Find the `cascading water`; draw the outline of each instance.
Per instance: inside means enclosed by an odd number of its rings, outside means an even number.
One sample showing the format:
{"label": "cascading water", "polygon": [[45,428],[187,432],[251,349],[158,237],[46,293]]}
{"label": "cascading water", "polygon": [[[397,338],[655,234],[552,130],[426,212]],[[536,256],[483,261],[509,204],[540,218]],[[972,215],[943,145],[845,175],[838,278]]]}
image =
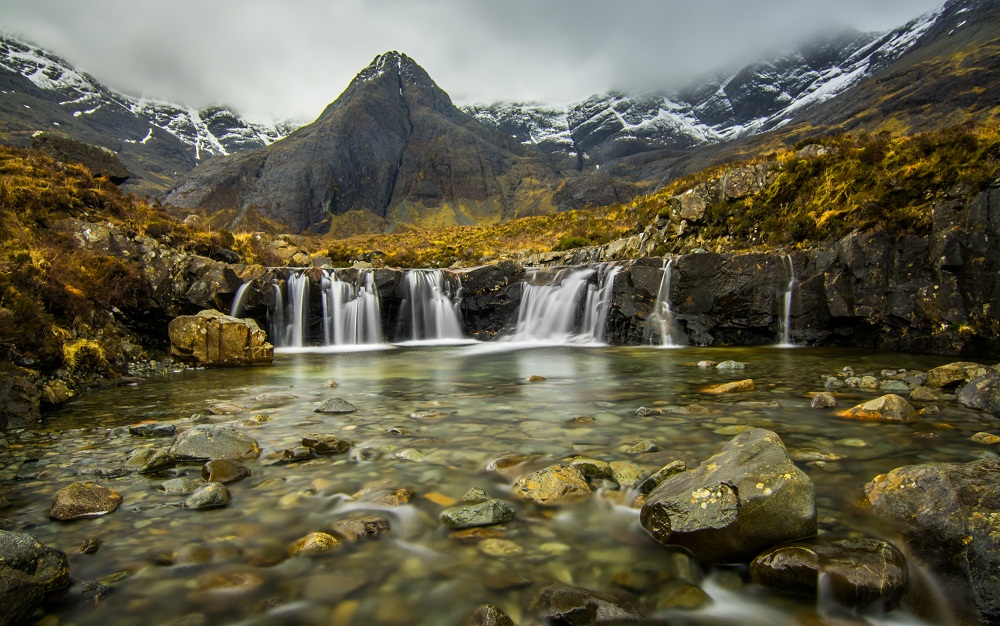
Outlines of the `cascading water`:
{"label": "cascading water", "polygon": [[458,340],[463,338],[460,305],[458,297],[461,287],[460,281],[454,289],[440,270],[409,270],[406,274],[406,295],[402,310],[408,320],[409,339],[416,341],[435,340]]}
{"label": "cascading water", "polygon": [[683,332],[678,327],[670,303],[670,295],[673,259],[667,258],[664,262],[661,280],[653,312],[649,315],[649,324],[658,332],[661,345],[667,347],[676,347],[684,344]]}
{"label": "cascading water", "polygon": [[288,290],[290,313],[286,335],[287,341],[286,345],[293,347],[301,347],[305,345],[305,334],[308,327],[308,313],[309,277],[301,273],[289,277],[287,282]]}
{"label": "cascading water", "polygon": [[791,339],[791,311],[793,295],[796,279],[794,268],[794,263],[790,255],[786,255],[782,259],[783,265],[789,278],[783,297],[783,306],[782,315],[779,321],[779,346],[788,347],[793,346]]}
{"label": "cascading water", "polygon": [[[541,277],[541,272],[536,271],[524,285],[515,333],[503,339],[513,342],[532,342],[589,344],[602,342],[604,335],[604,327],[610,307],[614,279],[621,268],[614,268],[608,272],[605,265],[598,270],[591,268],[574,268],[560,270],[545,283],[537,284]],[[596,273],[598,279],[595,285],[590,283]]]}
{"label": "cascading water", "polygon": [[243,298],[250,284],[250,280],[241,284],[235,295],[231,306],[230,315],[233,317],[240,317],[243,311]]}
{"label": "cascading water", "polygon": [[380,304],[372,272],[365,272],[359,276],[356,282],[342,281],[335,271],[324,272],[322,284],[323,292],[322,306],[323,316],[324,338],[326,345],[368,345],[382,343]]}

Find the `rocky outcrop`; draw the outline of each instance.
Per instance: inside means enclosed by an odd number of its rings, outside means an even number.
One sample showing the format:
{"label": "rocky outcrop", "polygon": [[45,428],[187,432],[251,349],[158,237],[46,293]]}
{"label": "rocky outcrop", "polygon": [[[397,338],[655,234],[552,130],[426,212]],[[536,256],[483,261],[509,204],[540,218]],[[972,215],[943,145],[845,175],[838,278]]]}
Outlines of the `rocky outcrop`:
{"label": "rocky outcrop", "polygon": [[119,159],[113,151],[107,148],[87,144],[64,135],[50,132],[40,132],[33,135],[30,148],[40,150],[60,161],[82,164],[97,176],[106,178],[116,185],[120,185],[129,179],[132,173]]}
{"label": "rocky outcrop", "polygon": [[878,476],[865,486],[865,509],[871,514],[899,525],[911,553],[944,580],[946,594],[953,599],[953,606],[972,609],[972,618],[982,623],[997,623],[1000,619],[1000,533],[997,528],[1000,517],[1000,460],[993,458],[980,460],[965,464],[931,464],[904,466]]}
{"label": "rocky outcrop", "polygon": [[266,333],[251,319],[237,319],[214,310],[206,310],[192,316],[181,316],[174,319],[169,326],[171,354],[180,359],[192,362],[200,366],[239,365],[270,363],[273,357],[273,346],[267,342]]}
{"label": "rocky outcrop", "polygon": [[811,536],[816,533],[815,491],[811,479],[793,464],[780,438],[771,431],[754,428],[740,433],[719,452],[696,468],[668,477],[651,492],[641,510],[640,520],[644,529],[655,539],[663,544],[683,546],[704,563],[746,562],[763,550],[782,542]]}

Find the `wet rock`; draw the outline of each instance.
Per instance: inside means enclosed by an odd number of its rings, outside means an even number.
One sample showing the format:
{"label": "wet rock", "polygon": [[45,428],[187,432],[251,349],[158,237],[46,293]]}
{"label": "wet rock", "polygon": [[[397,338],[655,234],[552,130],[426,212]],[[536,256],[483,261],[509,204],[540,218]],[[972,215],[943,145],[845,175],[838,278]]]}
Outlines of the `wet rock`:
{"label": "wet rock", "polygon": [[897,606],[907,586],[907,566],[903,555],[891,544],[875,538],[821,538],[785,544],[766,551],[750,563],[750,573],[753,581],[785,593],[816,596],[821,579],[826,594],[830,594],[835,601],[844,606],[862,608],[877,603],[889,610]]}
{"label": "wet rock", "polygon": [[0,429],[31,427],[40,420],[39,397],[39,391],[37,385],[37,373],[31,370],[13,365],[6,361],[0,364]]}
{"label": "wet rock", "polygon": [[512,455],[500,457],[489,462],[486,466],[486,471],[504,473],[518,466],[541,458],[541,455],[533,454],[522,454],[520,455]]}
{"label": "wet rock", "polygon": [[408,448],[396,452],[394,456],[398,460],[416,463],[421,463],[425,461],[423,454],[414,449]]}
{"label": "wet rock", "polygon": [[389,520],[385,517],[375,516],[363,516],[338,521],[333,523],[329,529],[332,534],[346,541],[355,542],[367,538],[373,538],[389,532],[391,528]]}
{"label": "wet rock", "polygon": [[479,487],[473,487],[466,492],[462,497],[462,501],[469,502],[482,502],[490,499],[490,498],[486,491]]}
{"label": "wet rock", "polygon": [[65,381],[57,379],[48,382],[40,389],[40,400],[48,404],[55,406],[63,404],[71,399],[76,395],[70,388]]}
{"label": "wet rock", "polygon": [[687,406],[677,407],[670,410],[670,413],[674,415],[701,416],[708,416],[723,415],[724,412],[718,409],[699,404],[692,404]]}
{"label": "wet rock", "polygon": [[526,381],[531,383],[536,382],[543,382],[547,380],[547,378],[543,376],[537,375],[532,375],[527,377]]}
{"label": "wet rock", "polygon": [[256,458],[260,453],[260,447],[256,441],[243,433],[227,426],[197,425],[179,434],[169,452],[181,459],[201,461],[216,460],[240,460]]}
{"label": "wet rock", "polygon": [[619,461],[613,461],[609,463],[612,474],[612,479],[624,490],[633,489],[642,482],[645,476],[646,472],[642,467],[634,463]]}
{"label": "wet rock", "polygon": [[477,544],[478,550],[487,556],[496,557],[504,557],[517,555],[523,553],[523,548],[515,542],[506,539],[498,538],[485,538]]}
{"label": "wet rock", "polygon": [[663,410],[659,408],[639,407],[635,412],[635,414],[641,417],[645,417],[653,415],[659,415],[663,414]]}
{"label": "wet rock", "polygon": [[244,479],[251,476],[251,470],[237,461],[219,459],[210,461],[206,463],[202,466],[201,473],[202,479],[209,482],[220,483],[226,484]]}
{"label": "wet rock", "polygon": [[173,424],[151,422],[153,423],[145,423],[135,424],[128,427],[129,433],[134,437],[150,438],[155,437],[173,437],[176,433],[176,426]]}
{"label": "wet rock", "polygon": [[302,446],[312,449],[316,453],[321,455],[346,453],[354,445],[352,441],[328,434],[309,434],[302,438]]}
{"label": "wet rock", "polygon": [[571,466],[555,465],[528,474],[520,478],[515,485],[515,491],[519,497],[541,504],[558,504],[565,501],[590,495],[591,489],[582,471]]}
{"label": "wet rock", "polygon": [[168,495],[189,495],[198,489],[202,484],[198,481],[193,479],[182,477],[166,480],[158,488]]}
{"label": "wet rock", "polygon": [[[209,407],[209,412],[214,415],[231,415],[245,411],[247,407],[241,404],[230,402],[220,402]],[[192,416],[191,421],[195,421]]]}
{"label": "wet rock", "polygon": [[816,533],[815,491],[811,479],[791,461],[780,438],[771,431],[754,428],[738,434],[721,451],[694,469],[669,477],[651,492],[641,510],[640,520],[644,529],[656,540],[664,544],[684,546],[706,563],[747,561],[764,549],[781,542],[812,536]]}
{"label": "wet rock", "polygon": [[753,379],[744,379],[746,380],[735,381],[713,385],[700,389],[702,393],[714,394],[739,393],[752,391],[756,388]]}
{"label": "wet rock", "polygon": [[986,373],[973,379],[957,393],[957,400],[966,407],[987,412],[1000,418],[1000,372],[991,370]]}
{"label": "wet rock", "polygon": [[882,380],[879,385],[879,389],[885,392],[898,394],[900,393],[907,394],[911,392],[909,385],[900,380]]}
{"label": "wet rock", "polygon": [[[681,609],[690,611],[706,607],[712,604],[712,599],[708,594],[696,585],[680,580],[674,580],[657,589],[653,599],[653,603],[657,610]],[[642,624],[654,624],[659,622],[642,622]],[[663,622],[664,626],[670,622]]]}
{"label": "wet rock", "polygon": [[64,521],[88,517],[100,516],[115,511],[122,502],[122,496],[114,490],[93,483],[79,482],[65,487],[56,493],[49,513],[49,517],[56,520]]}
{"label": "wet rock", "polygon": [[917,416],[917,412],[907,400],[895,394],[888,394],[838,413],[843,417],[854,419],[873,421],[891,421],[904,422],[913,421]]}
{"label": "wet rock", "polygon": [[616,620],[633,620],[643,617],[632,603],[626,600],[596,594],[585,589],[559,584],[542,588],[531,602],[530,610],[547,624],[570,625],[587,625]]}
{"label": "wet rock", "polygon": [[575,459],[571,462],[571,466],[576,468],[583,472],[585,476],[596,479],[609,478],[612,474],[610,465],[606,462],[592,459]]}
{"label": "wet rock", "polygon": [[322,403],[314,412],[326,414],[344,414],[356,412],[358,409],[353,405],[341,398],[330,398]]}
{"label": "wet rock", "polygon": [[483,502],[464,504],[448,508],[440,513],[439,520],[446,526],[456,529],[495,525],[511,521],[515,516],[515,509],[504,501],[497,499],[490,499]]}
{"label": "wet rock", "polygon": [[138,473],[143,474],[149,474],[173,467],[176,463],[176,459],[168,450],[155,450],[137,469]]}
{"label": "wet rock", "polygon": [[719,370],[740,370],[745,369],[746,365],[743,363],[732,360],[727,360],[717,364],[715,367]]}
{"label": "wet rock", "polygon": [[[29,534],[0,530],[0,570],[15,570],[27,574],[42,588],[43,593],[66,588],[70,583],[68,556],[64,552],[41,544],[35,537]],[[4,576],[0,572],[0,579]]]}
{"label": "wet rock", "polygon": [[410,418],[418,420],[425,423],[437,423],[455,414],[453,411],[448,411],[436,409],[428,409],[426,410],[420,410],[409,414]]}
{"label": "wet rock", "polygon": [[654,473],[643,480],[639,485],[639,491],[643,494],[647,494],[653,491],[656,487],[667,479],[675,475],[687,470],[685,463],[679,460],[675,460],[659,469]]}
{"label": "wet rock", "polygon": [[955,386],[983,375],[992,369],[980,364],[971,362],[956,362],[931,369],[927,373],[925,385],[932,388],[946,388]]}
{"label": "wet rock", "polygon": [[837,400],[832,394],[826,393],[819,393],[813,397],[810,404],[811,408],[833,408],[837,406]]}
{"label": "wet rock", "polygon": [[714,368],[718,366],[718,362],[713,361],[709,360],[702,360],[695,365],[700,368],[707,369]]}
{"label": "wet rock", "polygon": [[261,393],[254,397],[255,402],[270,406],[281,406],[297,399],[298,397],[294,394],[282,392]]}
{"label": "wet rock", "polygon": [[369,502],[391,506],[400,506],[409,503],[413,498],[415,494],[410,488],[388,486],[381,482],[366,486],[354,494],[352,498]]}
{"label": "wet rock", "polygon": [[998,623],[1000,615],[1000,535],[997,531],[1000,512],[1000,459],[988,458],[965,464],[940,463],[904,466],[878,476],[865,486],[865,511],[898,525],[908,545],[911,558],[917,558],[943,582],[945,595],[951,598],[953,607],[974,609],[972,618],[982,623]]}
{"label": "wet rock", "polygon": [[509,616],[496,606],[489,604],[483,604],[464,622],[464,626],[516,626]]}
{"label": "wet rock", "polygon": [[1000,444],[1000,436],[991,433],[983,432],[978,432],[969,439],[974,443],[986,445],[993,445]]}
{"label": "wet rock", "polygon": [[867,376],[862,376],[858,385],[859,388],[867,390],[875,390],[879,389],[880,381],[876,377],[869,375],[865,375]]}
{"label": "wet rock", "polygon": [[310,557],[319,555],[337,549],[341,547],[341,541],[336,537],[327,533],[319,532],[313,532],[299,539],[290,546],[288,552],[290,556],[301,556]]}
{"label": "wet rock", "polygon": [[661,450],[662,448],[652,441],[648,440],[643,440],[626,449],[626,453],[631,454],[638,454],[656,452]]}
{"label": "wet rock", "polygon": [[100,548],[103,543],[103,539],[96,537],[87,538],[80,546],[78,551],[82,554],[95,554]]}
{"label": "wet rock", "polygon": [[21,571],[0,566],[0,604],[3,608],[0,618],[0,626],[17,626],[31,622],[30,618],[41,604],[45,594],[43,586],[32,576]]}
{"label": "wet rock", "polygon": [[282,463],[293,463],[305,461],[313,459],[317,457],[316,452],[311,448],[303,446],[295,446],[297,447],[283,450],[279,462]]}
{"label": "wet rock", "polygon": [[232,499],[230,491],[223,484],[216,482],[212,482],[200,487],[185,500],[182,506],[188,509],[198,510],[223,507],[227,506]]}
{"label": "wet rock", "polygon": [[924,386],[918,386],[912,389],[909,396],[911,400],[926,402],[932,402],[942,399],[943,394],[937,390]]}

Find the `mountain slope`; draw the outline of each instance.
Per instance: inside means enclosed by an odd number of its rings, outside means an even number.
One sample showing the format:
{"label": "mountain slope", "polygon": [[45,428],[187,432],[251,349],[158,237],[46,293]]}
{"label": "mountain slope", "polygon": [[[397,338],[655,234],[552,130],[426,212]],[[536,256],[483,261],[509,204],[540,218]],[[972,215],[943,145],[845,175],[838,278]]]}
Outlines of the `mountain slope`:
{"label": "mountain slope", "polygon": [[78,71],[67,61],[37,46],[3,35],[0,40],[0,133],[8,143],[27,145],[26,138],[38,130],[58,131],[80,140],[115,150],[136,175],[124,188],[141,193],[159,193],[181,174],[191,169],[203,158],[243,151],[267,145],[287,135],[293,129],[287,125],[272,126],[250,123],[227,107],[215,106],[197,110],[166,102],[133,97],[110,89],[88,74]]}
{"label": "mountain slope", "polygon": [[499,221],[520,215],[554,211],[551,195],[559,177],[544,159],[456,108],[449,98],[411,58],[393,51],[378,57],[356,77],[342,95],[323,112],[315,122],[291,134],[288,138],[262,149],[205,163],[168,191],[162,201],[175,206],[215,210],[236,207],[241,215],[251,211],[283,222],[296,231],[308,229],[326,231],[329,219],[354,211],[365,211],[392,223],[439,226]]}
{"label": "mountain slope", "polygon": [[506,103],[470,106],[465,109],[485,123],[491,124],[524,142],[561,152],[587,163],[602,164],[637,153],[661,149],[686,150],[703,145],[738,139],[780,127],[802,112],[831,99],[872,76],[908,52],[941,18],[945,10],[939,9],[886,33],[847,33],[782,56],[749,64],[731,75],[709,76],[679,91],[634,95],[615,92],[594,96],[561,110],[532,104]]}

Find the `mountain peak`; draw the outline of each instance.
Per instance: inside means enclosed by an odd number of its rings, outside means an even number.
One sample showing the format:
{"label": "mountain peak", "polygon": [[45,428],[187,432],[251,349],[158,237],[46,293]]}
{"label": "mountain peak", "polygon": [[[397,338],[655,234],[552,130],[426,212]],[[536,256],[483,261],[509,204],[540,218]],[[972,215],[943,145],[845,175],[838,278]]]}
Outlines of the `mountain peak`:
{"label": "mountain peak", "polygon": [[356,76],[353,82],[357,83],[373,81],[389,74],[396,76],[426,76],[426,72],[411,58],[404,54],[397,51],[389,51],[375,57],[373,61]]}

